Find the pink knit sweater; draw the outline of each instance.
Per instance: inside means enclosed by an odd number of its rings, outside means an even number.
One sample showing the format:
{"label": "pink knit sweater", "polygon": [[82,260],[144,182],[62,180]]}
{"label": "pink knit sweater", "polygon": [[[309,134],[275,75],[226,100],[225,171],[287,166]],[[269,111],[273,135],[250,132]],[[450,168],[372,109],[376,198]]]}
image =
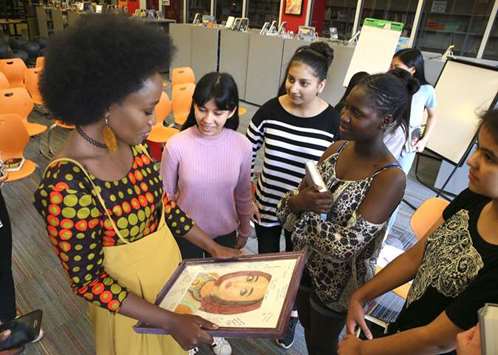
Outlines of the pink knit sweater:
{"label": "pink knit sweater", "polygon": [[190,216],[198,226],[212,238],[232,232],[237,229],[242,236],[250,235],[251,195],[250,177],[252,148],[250,142],[241,134],[230,129],[225,129],[218,135],[214,137],[207,137],[200,135],[196,125],[171,137],[163,151],[161,170],[164,189],[170,199],[176,200],[180,208]]}

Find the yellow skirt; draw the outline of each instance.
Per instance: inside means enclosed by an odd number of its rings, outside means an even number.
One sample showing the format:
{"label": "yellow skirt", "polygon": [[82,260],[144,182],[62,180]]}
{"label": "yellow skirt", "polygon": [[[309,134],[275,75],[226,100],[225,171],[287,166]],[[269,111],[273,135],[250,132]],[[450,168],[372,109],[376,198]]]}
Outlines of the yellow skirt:
{"label": "yellow skirt", "polygon": [[[104,248],[104,269],[131,292],[143,298],[149,302],[154,303],[157,295],[181,261],[181,255],[177,245],[169,229],[165,224],[163,216],[157,231],[133,243],[117,246]],[[90,317],[93,322],[96,341],[96,355],[182,355],[186,353],[171,336],[160,335],[138,334],[133,330],[136,320],[116,313],[112,313],[101,307],[90,305]]]}

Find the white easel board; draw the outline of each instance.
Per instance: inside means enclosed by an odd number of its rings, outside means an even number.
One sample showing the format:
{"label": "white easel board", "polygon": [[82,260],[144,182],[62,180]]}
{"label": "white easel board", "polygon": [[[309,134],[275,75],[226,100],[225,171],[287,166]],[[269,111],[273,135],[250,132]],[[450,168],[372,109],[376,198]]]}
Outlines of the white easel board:
{"label": "white easel board", "polygon": [[362,71],[372,74],[388,71],[400,37],[401,31],[403,25],[399,23],[381,20],[370,19],[366,18],[364,22],[359,39],[354,51],[353,56],[343,83],[344,88],[348,86],[351,77],[357,72]]}
{"label": "white easel board", "polygon": [[453,59],[448,59],[437,81],[435,88],[436,102],[436,121],[427,146],[431,150],[455,165],[460,163],[472,143],[480,122],[479,116],[491,106],[496,99],[498,91],[498,69],[476,63]]}

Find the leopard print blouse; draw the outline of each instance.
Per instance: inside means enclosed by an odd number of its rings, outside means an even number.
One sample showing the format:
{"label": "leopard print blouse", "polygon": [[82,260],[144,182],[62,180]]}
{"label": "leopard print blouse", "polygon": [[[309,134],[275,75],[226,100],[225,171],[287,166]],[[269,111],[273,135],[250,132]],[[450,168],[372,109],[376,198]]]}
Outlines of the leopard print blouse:
{"label": "leopard print blouse", "polygon": [[329,191],[333,191],[332,196],[334,201],[326,220],[322,220],[319,214],[310,211],[306,211],[296,215],[290,211],[287,204],[288,200],[296,191],[286,193],[278,205],[277,214],[281,222],[287,230],[292,231],[292,238],[295,250],[301,250],[308,246],[309,257],[307,261],[306,268],[311,278],[314,292],[325,306],[337,312],[346,312],[352,292],[373,277],[377,258],[384,235],[386,223],[378,224],[371,223],[356,212],[364,199],[375,176],[385,169],[400,166],[396,164],[388,164],[363,180],[341,180],[336,175],[335,167],[337,160],[347,143],[345,142],[338,151],[319,164],[318,168]]}

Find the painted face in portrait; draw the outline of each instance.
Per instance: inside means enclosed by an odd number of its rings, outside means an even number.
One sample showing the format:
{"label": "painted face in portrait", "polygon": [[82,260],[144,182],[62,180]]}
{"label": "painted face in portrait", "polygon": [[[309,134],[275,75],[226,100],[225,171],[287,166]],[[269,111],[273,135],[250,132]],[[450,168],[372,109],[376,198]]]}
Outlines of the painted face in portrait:
{"label": "painted face in portrait", "polygon": [[200,292],[202,309],[208,313],[231,314],[243,313],[254,310],[260,307],[268,288],[271,279],[271,275],[263,272],[251,271],[242,271],[223,275],[215,281],[209,281],[201,288]]}

